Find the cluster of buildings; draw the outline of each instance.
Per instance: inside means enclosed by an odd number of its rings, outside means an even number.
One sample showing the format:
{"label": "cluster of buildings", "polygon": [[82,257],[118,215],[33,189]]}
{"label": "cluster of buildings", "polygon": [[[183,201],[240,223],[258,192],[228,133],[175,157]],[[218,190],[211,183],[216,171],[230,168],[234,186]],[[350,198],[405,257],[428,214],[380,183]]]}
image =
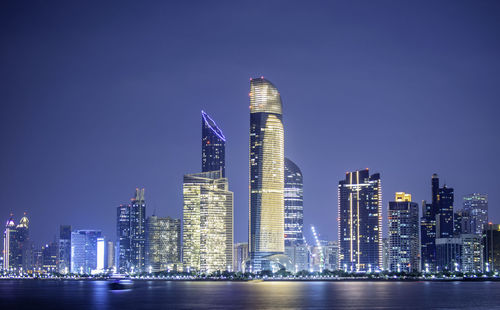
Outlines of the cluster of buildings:
{"label": "cluster of buildings", "polygon": [[341,270],[348,272],[374,272],[384,270],[399,272],[438,272],[443,271],[484,272],[500,270],[500,225],[488,224],[488,199],[483,193],[464,196],[462,210],[454,210],[454,190],[445,185],[440,187],[438,175],[432,175],[432,198],[430,203],[422,202],[422,213],[410,194],[398,192],[388,204],[388,237],[383,237],[382,195],[381,176],[366,169],[347,173],[338,185],[338,241],[320,240],[318,233],[312,228],[313,239],[309,245],[304,236],[303,213],[303,175],[297,164],[285,156],[281,98],[276,86],[262,77],[250,80],[249,211],[248,242],[234,243],[233,231],[234,213],[233,194],[230,190],[225,165],[225,136],[212,118],[202,110],[201,171],[183,175],[183,220],[168,217],[146,216],[146,203],[144,189],[137,189],[130,203],[117,206],[116,239],[107,238],[98,230],[73,230],[71,226],[61,225],[58,240],[35,250],[29,236],[29,221],[25,214],[16,226],[12,217],[7,223],[4,234],[2,270],[10,272],[50,272],[86,274],[108,272],[132,273],[140,272],[177,271],[208,273],[220,271],[260,272],[266,270],[276,271],[283,268],[293,272],[306,271]]}

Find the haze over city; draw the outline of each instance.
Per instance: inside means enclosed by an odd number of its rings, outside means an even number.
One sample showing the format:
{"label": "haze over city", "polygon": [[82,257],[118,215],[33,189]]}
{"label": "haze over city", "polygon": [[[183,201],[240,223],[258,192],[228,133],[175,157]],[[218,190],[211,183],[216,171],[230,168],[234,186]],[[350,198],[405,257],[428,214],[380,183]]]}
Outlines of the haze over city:
{"label": "haze over city", "polygon": [[475,192],[488,193],[490,221],[500,222],[498,182],[500,153],[498,113],[500,55],[500,4],[493,2],[396,3],[380,1],[355,5],[347,2],[309,3],[270,2],[264,10],[253,3],[212,2],[196,4],[159,2],[147,7],[137,3],[86,3],[65,2],[3,3],[0,10],[2,50],[0,137],[4,143],[1,164],[2,219],[7,220],[11,211],[18,220],[24,211],[28,211],[32,239],[39,244],[54,239],[60,224],[69,224],[78,229],[99,229],[112,239],[116,233],[116,207],[132,198],[136,187],[146,188],[147,215],[182,217],[182,176],[200,171],[201,109],[210,114],[226,136],[226,173],[234,198],[234,241],[248,241],[249,78],[263,76],[277,86],[282,97],[286,156],[298,164],[304,175],[304,232],[309,233],[312,223],[325,240],[337,240],[337,185],[347,171],[366,168],[381,174],[384,213],[396,190],[411,193],[415,202],[431,198],[431,174],[438,173],[442,181],[455,189],[455,208],[461,208],[461,196]]}

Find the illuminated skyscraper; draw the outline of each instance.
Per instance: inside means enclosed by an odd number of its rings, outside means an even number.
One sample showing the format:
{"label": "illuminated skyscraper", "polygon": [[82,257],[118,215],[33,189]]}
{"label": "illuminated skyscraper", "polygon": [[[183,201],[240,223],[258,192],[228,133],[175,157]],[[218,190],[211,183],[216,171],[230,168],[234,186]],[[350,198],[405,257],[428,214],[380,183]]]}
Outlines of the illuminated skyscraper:
{"label": "illuminated skyscraper", "polygon": [[71,233],[71,273],[83,273],[90,274],[92,271],[97,269],[98,255],[98,239],[101,238],[101,230],[78,230]]}
{"label": "illuminated skyscraper", "polygon": [[29,221],[25,212],[18,225],[15,225],[12,215],[6,225],[4,234],[3,268],[17,272],[21,271],[25,272],[32,269],[32,261],[33,255],[29,232]]}
{"label": "illuminated skyscraper", "polygon": [[251,79],[250,86],[250,163],[249,224],[249,245],[250,267],[253,272],[272,268],[271,261],[276,261],[276,255],[283,254],[284,250],[284,132],[282,120],[282,104],[280,94],[272,83],[263,78]]}
{"label": "illuminated skyscraper", "polygon": [[3,269],[9,271],[13,270],[18,266],[15,266],[15,261],[18,253],[17,240],[16,236],[17,234],[15,223],[11,215],[10,219],[7,222],[5,228],[3,242]]}
{"label": "illuminated skyscraper", "polygon": [[244,262],[247,260],[248,256],[248,243],[244,242],[246,243],[238,243],[234,244],[233,266],[233,271],[236,272],[245,272],[244,267]]}
{"label": "illuminated skyscraper", "polygon": [[374,270],[382,267],[382,195],[380,174],[369,175],[369,169],[346,173],[346,179],[339,182],[338,191],[339,232],[340,250],[340,268],[349,271],[365,271]]}
{"label": "illuminated skyscraper", "polygon": [[289,159],[285,157],[284,192],[284,204],[285,216],[284,220],[285,226],[285,246],[289,246],[303,243],[303,177],[301,171],[297,165]]}
{"label": "illuminated skyscraper", "polygon": [[230,270],[233,264],[233,193],[228,190],[228,180],[222,177],[222,171],[205,172],[196,174],[188,174],[184,176],[183,189],[183,197],[184,201],[183,214],[183,263],[185,270],[207,272]]}
{"label": "illuminated skyscraper", "polygon": [[181,226],[180,219],[173,219],[169,217],[161,218],[154,216],[149,216],[146,222],[146,267],[148,271],[150,267],[153,272],[169,270],[175,270],[181,261]]}
{"label": "illuminated skyscraper", "polygon": [[482,235],[485,228],[488,223],[488,195],[486,194],[472,193],[474,194],[467,195],[463,197],[463,208],[462,213],[464,214],[462,224],[464,233]]}
{"label": "illuminated skyscraper", "polygon": [[119,244],[119,250],[117,254],[119,257],[119,271],[123,272],[128,271],[144,271],[145,261],[145,222],[146,206],[144,196],[144,189],[137,188],[135,194],[134,198],[131,199],[131,205],[120,205],[117,209],[117,237]]}
{"label": "illuminated skyscraper", "polygon": [[419,239],[419,215],[418,204],[411,201],[411,195],[401,192],[397,192],[395,196],[395,201],[390,201],[388,210],[389,228],[389,270],[396,272],[413,272],[419,271],[419,248],[420,244]]}
{"label": "illuminated skyscraper", "polygon": [[216,124],[210,117],[210,116],[203,111],[202,112],[202,172],[217,171],[222,170],[222,177],[225,177],[225,142],[226,140],[222,132]]}

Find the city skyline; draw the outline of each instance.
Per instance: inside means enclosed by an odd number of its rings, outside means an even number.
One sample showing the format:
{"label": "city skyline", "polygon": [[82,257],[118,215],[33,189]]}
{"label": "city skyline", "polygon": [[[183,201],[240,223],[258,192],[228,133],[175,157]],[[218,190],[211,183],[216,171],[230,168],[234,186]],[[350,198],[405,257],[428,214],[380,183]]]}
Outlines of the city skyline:
{"label": "city skyline", "polygon": [[[6,220],[11,211],[17,219],[27,210],[34,241],[39,244],[52,240],[62,223],[78,229],[100,229],[105,236],[113,237],[116,206],[129,196],[131,188],[144,187],[148,194],[148,217],[155,210],[157,215],[180,218],[182,213],[182,175],[199,169],[199,148],[195,142],[199,137],[199,110],[209,111],[227,136],[227,174],[235,201],[235,242],[246,241],[248,230],[248,77],[263,75],[278,86],[286,104],[283,116],[285,127],[285,155],[293,159],[304,173],[304,232],[311,241],[309,227],[313,223],[323,238],[333,240],[337,234],[335,220],[337,212],[336,182],[343,173],[368,167],[384,179],[383,212],[385,222],[388,201],[397,190],[411,193],[416,203],[428,198],[428,179],[433,172],[439,174],[447,184],[455,189],[455,208],[461,208],[462,196],[477,192],[489,194],[491,222],[500,222],[497,182],[499,146],[492,142],[500,130],[493,117],[498,113],[495,73],[499,60],[488,56],[498,54],[497,21],[487,5],[471,8],[465,4],[450,13],[444,4],[434,4],[432,10],[415,5],[382,9],[372,5],[358,11],[352,5],[336,3],[325,9],[312,4],[303,11],[293,6],[275,22],[264,21],[263,28],[276,29],[259,37],[261,57],[257,60],[245,51],[256,37],[250,16],[256,12],[250,6],[238,12],[239,20],[231,31],[216,23],[206,28],[217,42],[237,37],[233,45],[224,44],[182,56],[181,49],[170,50],[164,41],[150,41],[169,25],[151,11],[143,10],[158,27],[140,18],[138,33],[152,32],[143,39],[133,31],[127,39],[120,37],[130,29],[116,29],[87,8],[75,19],[52,14],[56,8],[34,11],[27,16],[22,7],[13,8],[5,21],[14,27],[10,35],[18,36],[3,53],[11,61],[3,66],[10,79],[3,79],[6,92],[1,134],[8,147],[3,154],[2,168],[6,176],[0,184],[5,203],[1,208]],[[26,39],[36,37],[51,42],[71,37],[67,29],[78,29],[89,16],[95,17],[96,23],[104,28],[103,36],[95,36],[96,30],[87,30],[82,37],[94,53],[82,54],[77,45],[64,44],[64,54],[52,46],[43,47]],[[187,33],[202,38],[196,31],[200,25],[184,25],[180,17],[188,12],[188,6],[178,5],[179,16],[170,19],[185,26],[185,33],[171,36],[172,41],[196,48],[198,43],[182,41]],[[36,26],[54,16],[54,24],[35,29],[19,26],[29,17]],[[375,138],[361,147],[353,142],[368,132]],[[224,12],[208,8],[208,16],[224,19]],[[121,24],[134,7],[124,5],[124,16],[114,21]],[[354,113],[364,128],[349,128]],[[282,7],[273,3],[265,16],[275,15]],[[119,51],[103,42],[109,37],[115,38]],[[192,13],[202,22],[208,21],[201,9]],[[301,49],[293,49],[295,40],[311,43]],[[295,17],[307,18],[309,25],[293,24]],[[143,42],[151,51],[133,47],[132,42]],[[164,55],[180,57],[177,66]],[[449,14],[445,23],[437,17],[444,12]],[[354,16],[357,26],[341,15]],[[28,56],[22,53],[23,49],[36,51]],[[136,126],[138,117],[148,125]],[[375,20],[389,20],[372,27]],[[278,36],[280,47],[272,44]],[[375,151],[370,154],[362,153],[368,148]],[[109,69],[105,75],[102,68],[107,64]],[[376,42],[369,37],[384,38]],[[104,6],[104,13],[113,8]]]}

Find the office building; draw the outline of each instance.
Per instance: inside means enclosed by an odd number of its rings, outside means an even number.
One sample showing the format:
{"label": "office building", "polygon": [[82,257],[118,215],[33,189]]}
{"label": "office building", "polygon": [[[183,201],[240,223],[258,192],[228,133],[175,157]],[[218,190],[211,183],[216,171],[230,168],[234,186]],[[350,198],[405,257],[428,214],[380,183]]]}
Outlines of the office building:
{"label": "office building", "polygon": [[107,250],[106,257],[106,264],[108,269],[110,270],[114,270],[116,268],[115,259],[116,261],[115,252],[115,243],[112,241],[107,241],[106,250]]}
{"label": "office building", "polygon": [[144,188],[142,189],[137,188],[134,196],[131,200],[131,204],[127,204],[120,205],[117,209],[117,238],[119,246],[117,255],[119,264],[118,269],[121,272],[136,272],[145,271],[145,244],[146,240],[145,223],[146,205],[144,195]]}
{"label": "office building", "polygon": [[493,271],[496,272],[500,272],[500,224],[496,224],[488,223],[484,232],[483,244],[485,265],[484,266],[484,271],[489,272]]}
{"label": "office building", "polygon": [[216,124],[214,120],[206,113],[202,110],[202,172],[221,171],[223,177],[225,177],[225,144],[226,140],[220,128]]}
{"label": "office building", "polygon": [[188,174],[184,176],[183,187],[183,199],[184,203],[183,212],[183,263],[185,270],[207,273],[218,271],[231,270],[233,263],[233,193],[228,190],[228,180],[222,176],[222,171],[218,171],[206,172],[195,174]]}
{"label": "office building", "polygon": [[310,271],[311,267],[310,247],[306,243],[297,244],[293,245],[285,246],[285,255],[290,259],[291,263],[290,263],[292,267],[288,269],[294,273],[302,271]]}
{"label": "office building", "polygon": [[7,221],[4,233],[3,248],[3,268],[6,270],[17,273],[23,273],[32,269],[33,261],[32,262],[33,255],[29,232],[29,221],[25,213],[18,224],[16,226],[11,213],[10,221]]}
{"label": "office building", "polygon": [[461,234],[462,246],[461,264],[460,269],[463,272],[470,273],[474,273],[483,272],[484,255],[481,235],[473,234]]}
{"label": "office building", "polygon": [[339,242],[337,241],[329,241],[324,247],[324,253],[325,261],[324,268],[328,270],[335,271],[340,269],[339,264],[339,255],[340,251]]}
{"label": "office building", "polygon": [[47,245],[42,246],[41,250],[42,256],[42,264],[41,269],[46,272],[49,273],[53,273],[58,271],[57,263],[59,254],[57,242],[52,242],[49,244],[45,244]]}
{"label": "office building", "polygon": [[58,264],[58,269],[59,273],[64,274],[68,274],[71,270],[71,225],[61,225],[59,232],[59,246],[58,253],[59,251]]}
{"label": "office building", "polygon": [[462,263],[462,238],[436,238],[436,271],[439,272],[449,271],[450,272],[456,272],[460,270]]}
{"label": "office building", "polygon": [[71,273],[88,274],[92,273],[92,271],[97,270],[98,256],[98,239],[102,238],[100,230],[78,230],[71,233]]}
{"label": "office building", "polygon": [[463,197],[463,208],[462,212],[466,215],[466,219],[462,222],[466,230],[466,233],[473,234],[482,235],[485,228],[488,223],[488,195],[484,194],[474,193],[473,194],[467,195]]}
{"label": "office building", "polygon": [[284,191],[284,216],[285,246],[300,244],[303,242],[303,178],[302,173],[298,166],[288,158],[285,158]]}
{"label": "office building", "polygon": [[146,267],[153,272],[172,270],[176,270],[181,261],[181,224],[180,219],[173,219],[169,217],[161,218],[153,215],[149,217],[146,222]]}
{"label": "office building", "polygon": [[233,266],[233,270],[236,272],[246,272],[245,268],[246,266],[246,262],[248,258],[248,243],[244,242],[245,243],[236,243],[234,246]]}
{"label": "office building", "polygon": [[418,204],[411,201],[411,195],[403,192],[397,192],[395,195],[395,200],[389,202],[388,214],[389,226],[389,263],[388,270],[395,272],[419,272],[419,249],[420,245],[419,236],[419,215]]}
{"label": "office building", "polygon": [[365,271],[374,270],[382,267],[382,198],[380,174],[376,174],[370,175],[368,169],[351,172],[347,172],[345,179],[339,182],[338,191],[338,206],[340,253],[340,268],[350,271]]}
{"label": "office building", "polygon": [[250,80],[250,154],[249,167],[250,173],[249,188],[249,245],[250,269],[254,272],[276,268],[281,265],[280,259],[284,258],[284,133],[282,118],[282,104],[280,94],[275,86],[263,77]]}

